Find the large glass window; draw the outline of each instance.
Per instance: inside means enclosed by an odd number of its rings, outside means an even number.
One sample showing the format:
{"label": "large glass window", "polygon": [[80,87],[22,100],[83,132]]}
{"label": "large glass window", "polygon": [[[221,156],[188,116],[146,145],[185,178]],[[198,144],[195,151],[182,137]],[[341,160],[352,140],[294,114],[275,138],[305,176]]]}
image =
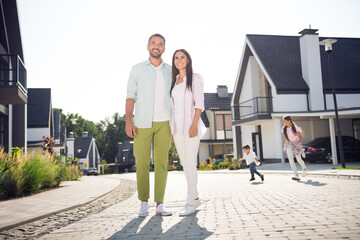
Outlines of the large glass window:
{"label": "large glass window", "polygon": [[358,139],[359,141],[360,139],[360,119],[354,119],[353,122],[353,132],[354,138]]}
{"label": "large glass window", "polygon": [[216,121],[216,138],[219,139],[232,139],[232,121],[231,114],[216,114],[215,123]]}

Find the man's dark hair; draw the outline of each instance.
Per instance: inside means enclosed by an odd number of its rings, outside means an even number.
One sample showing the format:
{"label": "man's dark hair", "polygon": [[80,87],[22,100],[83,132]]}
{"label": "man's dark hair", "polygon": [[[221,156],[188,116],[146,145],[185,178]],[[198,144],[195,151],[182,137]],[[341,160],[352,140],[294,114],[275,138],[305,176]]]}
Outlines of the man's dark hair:
{"label": "man's dark hair", "polygon": [[250,146],[247,144],[243,146],[242,149],[250,149]]}
{"label": "man's dark hair", "polygon": [[151,35],[148,40],[148,44],[150,44],[150,41],[152,37],[158,37],[162,38],[164,42],[164,47],[166,42],[166,41],[164,37],[160,34],[158,33],[154,33],[156,34]]}

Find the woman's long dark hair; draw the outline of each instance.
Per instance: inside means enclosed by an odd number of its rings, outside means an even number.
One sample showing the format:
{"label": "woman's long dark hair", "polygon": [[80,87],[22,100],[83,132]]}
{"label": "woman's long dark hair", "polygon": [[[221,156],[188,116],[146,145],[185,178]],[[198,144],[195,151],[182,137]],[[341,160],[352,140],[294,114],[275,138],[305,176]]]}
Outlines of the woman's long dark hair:
{"label": "woman's long dark hair", "polygon": [[176,77],[179,73],[179,70],[176,68],[175,63],[175,54],[180,51],[186,55],[188,59],[188,62],[186,68],[186,79],[187,79],[186,83],[186,87],[192,90],[192,81],[193,73],[192,64],[192,60],[190,55],[186,50],[182,49],[179,49],[174,52],[172,62],[172,82],[170,91],[170,95],[174,87],[176,82]]}
{"label": "woman's long dark hair", "polygon": [[[296,131],[295,123],[293,121],[291,116],[284,116],[283,119],[291,122],[292,126],[291,127],[294,134],[298,133]],[[283,133],[287,140],[289,140],[287,133],[286,127],[287,128],[285,124],[283,127]]]}

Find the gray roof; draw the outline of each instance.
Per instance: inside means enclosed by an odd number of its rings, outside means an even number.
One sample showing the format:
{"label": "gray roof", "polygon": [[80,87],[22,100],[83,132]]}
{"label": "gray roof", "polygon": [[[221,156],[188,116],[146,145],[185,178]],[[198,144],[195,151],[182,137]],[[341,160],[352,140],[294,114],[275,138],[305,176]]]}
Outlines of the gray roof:
{"label": "gray roof", "polygon": [[60,138],[61,124],[61,116],[60,111],[54,111],[54,137],[55,139],[59,139]]}
{"label": "gray roof", "polygon": [[[299,37],[297,36],[254,35],[247,35],[247,37],[268,74],[275,85],[278,92],[303,92],[309,89],[306,83],[302,77],[301,66]],[[332,59],[336,91],[360,91],[360,38],[334,38],[339,41],[333,45]],[[323,87],[325,92],[330,91],[331,87],[330,82],[328,64],[328,57],[322,46],[320,50],[323,81]],[[319,40],[325,39],[325,37],[320,37]]]}
{"label": "gray roof", "polygon": [[[345,91],[349,93],[350,92],[360,92],[360,38],[348,38],[324,37],[320,37],[320,41],[329,38],[337,39],[337,42],[332,46],[333,50],[331,53],[331,58],[335,84],[336,91],[341,92]],[[325,92],[331,92],[331,84],[329,68],[328,55],[324,50],[324,46],[321,46],[321,63],[323,83],[323,88]]]}
{"label": "gray roof", "polygon": [[219,97],[217,93],[204,93],[204,98],[205,110],[231,110],[231,105],[232,93],[230,93],[229,92],[228,97]]}
{"label": "gray roof", "polygon": [[27,126],[31,128],[42,127],[49,127],[52,112],[51,111],[51,89],[49,88],[29,88],[28,91],[27,117]]}
{"label": "gray roof", "polygon": [[201,114],[201,118],[203,122],[206,127],[209,127],[209,121],[205,112],[204,110]]}
{"label": "gray roof", "polygon": [[[87,154],[91,145],[91,142],[93,138],[92,136],[87,136],[89,137],[79,137],[75,138],[74,147],[74,153],[75,157],[80,158],[86,158],[87,156]],[[77,150],[81,149],[81,151],[80,152]]]}

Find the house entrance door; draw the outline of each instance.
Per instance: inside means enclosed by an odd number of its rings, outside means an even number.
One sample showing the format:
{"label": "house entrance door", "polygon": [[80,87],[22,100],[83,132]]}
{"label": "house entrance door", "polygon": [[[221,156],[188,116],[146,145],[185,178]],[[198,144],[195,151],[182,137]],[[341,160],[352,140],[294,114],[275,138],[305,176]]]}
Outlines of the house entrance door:
{"label": "house entrance door", "polygon": [[259,159],[263,159],[262,146],[261,130],[261,126],[258,126],[258,132],[256,132],[252,133],[252,146],[253,150],[258,158]]}

